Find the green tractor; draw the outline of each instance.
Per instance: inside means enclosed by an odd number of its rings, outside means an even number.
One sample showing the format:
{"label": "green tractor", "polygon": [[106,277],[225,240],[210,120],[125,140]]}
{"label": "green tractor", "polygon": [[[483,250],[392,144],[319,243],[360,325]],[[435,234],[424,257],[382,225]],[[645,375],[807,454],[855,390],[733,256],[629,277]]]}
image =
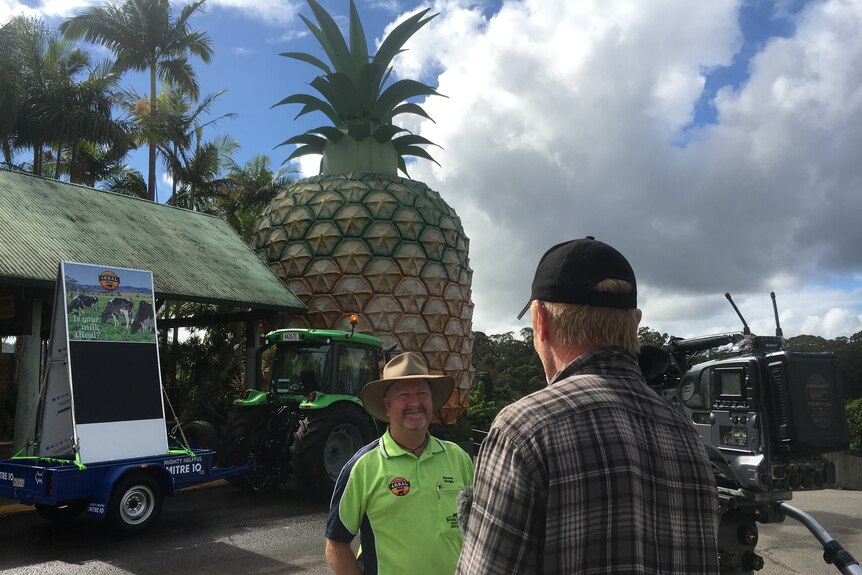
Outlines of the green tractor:
{"label": "green tractor", "polygon": [[329,497],[343,465],[362,447],[379,435],[376,421],[365,412],[359,397],[363,385],[380,377],[381,368],[391,350],[383,351],[381,339],[367,335],[335,330],[305,329],[281,329],[266,334],[266,343],[257,352],[258,380],[265,389],[247,389],[233,402],[234,406],[218,442],[218,463],[222,466],[242,465],[254,456],[254,469],[247,474],[228,479],[233,485],[255,492],[267,491],[292,476],[311,493],[320,497]]}

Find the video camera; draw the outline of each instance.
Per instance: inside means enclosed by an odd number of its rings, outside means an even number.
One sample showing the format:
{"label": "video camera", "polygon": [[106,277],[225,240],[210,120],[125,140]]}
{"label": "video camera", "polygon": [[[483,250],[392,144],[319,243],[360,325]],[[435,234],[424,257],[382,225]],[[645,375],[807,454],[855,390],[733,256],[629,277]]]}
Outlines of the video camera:
{"label": "video camera", "polygon": [[771,293],[776,329],[774,336],[754,336],[729,294],[724,294],[743,323],[744,331],[684,339],[671,337],[662,349],[642,345],[640,361],[646,382],[690,421],[699,434],[715,471],[722,517],[719,528],[719,557],[722,573],[751,573],[763,567],[763,559],[754,552],[758,537],[756,523],[781,523],[787,514],[803,523],[824,546],[824,560],[845,573],[862,573],[857,562],[811,516],[787,503],[795,490],[822,489],[835,483],[834,465],[822,455],[828,452],[846,450],[850,443],[844,403],[844,388],[836,358],[832,353],[796,352],[784,349],[785,342],[779,322],[775,294]]}
{"label": "video camera", "polygon": [[[785,350],[775,299],[771,293],[776,323],[776,336],[754,336],[729,294],[725,294],[743,323],[744,331],[688,339],[672,338],[664,347],[670,355],[671,368],[650,382],[659,385],[659,393],[682,413],[695,427],[715,468],[719,486],[747,491],[755,499],[790,499],[789,491],[805,489],[821,489],[834,483],[834,466],[822,456],[826,452],[845,450],[850,442],[845,410],[843,383],[836,357],[831,353],[796,352]],[[731,345],[724,357],[691,365],[691,355]]]}

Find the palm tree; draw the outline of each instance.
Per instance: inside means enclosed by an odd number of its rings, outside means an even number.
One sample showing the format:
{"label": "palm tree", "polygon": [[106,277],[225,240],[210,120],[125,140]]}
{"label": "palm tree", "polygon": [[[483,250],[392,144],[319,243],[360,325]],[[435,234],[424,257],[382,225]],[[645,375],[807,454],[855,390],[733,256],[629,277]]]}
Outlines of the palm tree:
{"label": "palm tree", "polygon": [[146,181],[141,173],[127,165],[122,165],[111,175],[105,180],[104,187],[107,190],[116,193],[146,199],[147,195]]}
{"label": "palm tree", "polygon": [[6,162],[10,163],[14,150],[31,148],[33,152],[33,160],[30,167],[35,174],[41,175],[45,158],[44,147],[59,140],[64,129],[64,117],[59,117],[53,112],[62,107],[61,103],[75,88],[74,77],[89,66],[89,56],[71,43],[57,38],[40,20],[18,17],[3,27],[4,45],[12,52],[4,57],[2,84],[3,112],[2,130]]}
{"label": "palm tree", "polygon": [[242,166],[235,164],[230,167],[228,177],[234,184],[226,193],[214,199],[212,208],[248,243],[252,239],[255,221],[279,192],[286,190],[293,181],[288,175],[296,173],[292,170],[273,173],[270,157],[260,154]]}
{"label": "palm tree", "polygon": [[183,163],[188,161],[188,156],[194,146],[199,144],[200,136],[205,128],[216,125],[221,119],[237,117],[235,113],[228,113],[212,118],[210,114],[212,104],[227,91],[223,90],[208,95],[195,106],[189,97],[180,90],[170,86],[164,86],[158,100],[159,111],[157,115],[152,117],[148,129],[156,133],[155,139],[159,141],[158,150],[168,168],[173,180],[171,198],[176,198],[179,180],[177,176],[183,167]]}
{"label": "palm tree", "polygon": [[229,193],[235,183],[224,174],[224,170],[232,164],[231,155],[239,145],[231,136],[224,136],[212,141],[201,141],[202,132],[198,130],[195,135],[195,141],[190,153],[186,150],[180,150],[180,156],[173,161],[173,177],[177,186],[177,191],[166,203],[195,211],[212,212],[212,202],[217,198]]}
{"label": "palm tree", "polygon": [[[65,156],[67,170],[71,182],[94,185],[96,180],[109,176],[120,164],[130,149],[134,146],[133,135],[135,131],[133,124],[126,119],[112,119],[112,111],[117,100],[115,88],[119,78],[111,70],[111,63],[106,61],[90,68],[88,76],[80,82],[71,83],[56,91],[53,99],[42,110],[47,125],[56,127],[53,132],[56,155],[55,178],[59,177]],[[68,155],[63,154],[68,149]]]}
{"label": "palm tree", "polygon": [[20,16],[16,16],[0,27],[0,146],[3,154],[4,164],[10,167],[14,167],[13,163],[16,146],[17,123],[25,104],[27,88],[27,72],[24,66],[25,53],[37,52],[37,46],[42,46],[44,35],[44,27],[38,20]]}
{"label": "palm tree", "polygon": [[[196,99],[199,91],[194,72],[188,60],[188,54],[195,55],[208,64],[213,53],[209,36],[205,33],[191,31],[188,22],[191,16],[202,7],[205,0],[197,0],[185,5],[176,19],[172,21],[172,12],[169,0],[127,0],[120,6],[109,4],[99,7],[90,8],[61,24],[60,29],[65,36],[73,39],[80,38],[106,47],[116,55],[114,70],[119,73],[129,70],[148,71],[150,77],[149,114],[155,115],[157,108],[157,79],[161,78],[166,83],[177,86]],[[148,198],[154,202],[156,190],[156,141],[150,140],[149,148]]]}
{"label": "palm tree", "polygon": [[[39,20],[17,17],[0,29],[0,115],[0,134],[5,162],[11,166],[15,151],[29,148],[33,150],[32,172],[42,174],[45,161],[53,162],[53,175],[57,179],[64,170],[74,173],[72,181],[85,181],[87,169],[77,164],[82,148],[98,146],[111,150],[111,154],[123,156],[129,148],[128,125],[111,117],[114,100],[113,90],[118,78],[110,72],[109,62],[91,66],[89,55],[71,42],[58,37]],[[86,72],[88,77],[78,80]]]}

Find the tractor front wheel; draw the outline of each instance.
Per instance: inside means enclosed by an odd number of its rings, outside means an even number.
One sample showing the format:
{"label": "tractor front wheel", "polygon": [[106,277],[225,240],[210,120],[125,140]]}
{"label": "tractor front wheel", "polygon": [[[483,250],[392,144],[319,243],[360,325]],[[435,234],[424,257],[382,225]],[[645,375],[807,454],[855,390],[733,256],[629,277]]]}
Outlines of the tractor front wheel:
{"label": "tractor front wheel", "polygon": [[341,403],[323,410],[310,412],[301,420],[290,449],[293,473],[297,480],[309,491],[321,498],[329,498],[342,468],[358,450],[373,440],[375,436],[375,429],[373,423],[358,406]]}

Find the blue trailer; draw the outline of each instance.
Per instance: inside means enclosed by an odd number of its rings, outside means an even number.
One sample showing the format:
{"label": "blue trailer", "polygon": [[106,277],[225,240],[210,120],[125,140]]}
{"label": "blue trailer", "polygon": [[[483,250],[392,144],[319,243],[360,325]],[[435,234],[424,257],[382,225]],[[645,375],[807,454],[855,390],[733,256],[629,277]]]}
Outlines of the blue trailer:
{"label": "blue trailer", "polygon": [[143,530],[159,516],[164,495],[173,496],[181,489],[243,474],[250,470],[252,462],[242,466],[223,468],[213,466],[215,452],[211,450],[172,450],[168,454],[120,460],[84,464],[74,461],[19,457],[0,461],[0,497],[18,500],[22,504],[33,505],[43,518],[59,521],[67,521],[85,513],[89,516],[108,520],[121,531],[132,532]]}

